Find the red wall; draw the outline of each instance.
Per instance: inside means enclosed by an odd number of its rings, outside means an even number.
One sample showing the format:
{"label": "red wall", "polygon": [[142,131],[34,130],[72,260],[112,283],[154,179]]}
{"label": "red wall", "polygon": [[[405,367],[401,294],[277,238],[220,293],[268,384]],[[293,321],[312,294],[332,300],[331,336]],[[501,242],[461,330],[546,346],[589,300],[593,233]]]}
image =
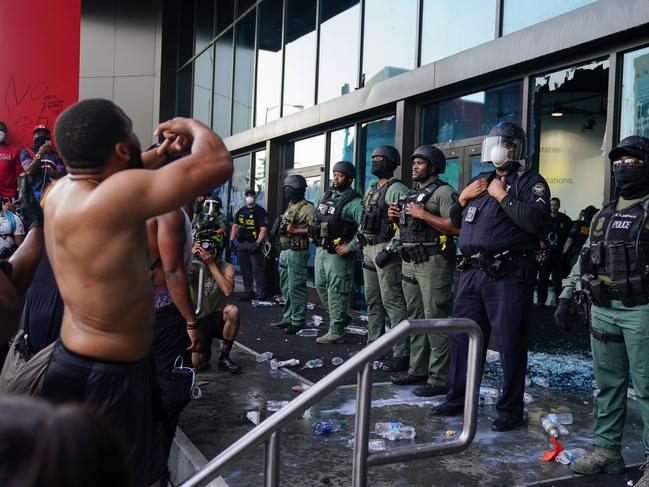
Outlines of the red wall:
{"label": "red wall", "polygon": [[9,141],[19,147],[31,145],[33,127],[38,123],[43,123],[52,129],[57,116],[68,106],[78,100],[79,70],[80,0],[0,0],[0,119],[8,124]]}

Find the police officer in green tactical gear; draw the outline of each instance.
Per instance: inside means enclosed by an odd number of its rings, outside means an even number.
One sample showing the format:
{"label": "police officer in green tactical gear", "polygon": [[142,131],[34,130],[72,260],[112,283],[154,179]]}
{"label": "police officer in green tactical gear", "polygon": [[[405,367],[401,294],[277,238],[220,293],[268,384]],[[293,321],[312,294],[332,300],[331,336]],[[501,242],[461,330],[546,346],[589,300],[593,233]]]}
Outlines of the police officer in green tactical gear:
{"label": "police officer in green tactical gear", "polygon": [[[649,138],[630,136],[622,140],[609,154],[619,198],[608,204],[592,219],[589,236],[570,275],[564,282],[564,287],[555,316],[558,325],[565,328],[573,292],[580,299],[588,298],[591,302],[591,346],[593,357],[593,371],[599,391],[597,395],[597,413],[595,419],[595,447],[588,455],[571,463],[571,469],[579,474],[620,473],[626,469],[620,450],[627,405],[627,390],[629,369],[644,426],[643,437],[645,455],[649,456],[649,206]],[[649,470],[645,470],[643,477],[635,486],[649,487]]]}
{"label": "police officer in green tactical gear", "polygon": [[284,312],[281,322],[271,324],[272,328],[283,329],[286,334],[294,334],[304,326],[306,315],[307,293],[307,264],[309,257],[309,248],[308,228],[312,221],[315,209],[313,204],[304,198],[308,183],[302,175],[289,175],[284,180],[283,184],[284,198],[288,206],[283,214],[273,227],[271,232],[273,237],[279,237],[280,251],[278,266],[281,290],[285,300]]}
{"label": "police officer in green tactical gear", "polygon": [[362,207],[362,198],[351,186],[356,173],[353,164],[347,161],[338,161],[333,168],[333,183],[331,188],[326,191],[316,209],[312,223],[309,228],[309,235],[317,247],[315,262],[315,285],[322,304],[328,309],[330,320],[328,332],[315,341],[321,344],[330,344],[343,342],[344,327],[350,320],[347,313],[353,284],[354,254],[357,242],[356,234],[359,226]]}
{"label": "police officer in green tactical gear", "polygon": [[[452,236],[459,232],[450,221],[450,209],[457,197],[456,190],[437,176],[445,172],[446,160],[442,152],[432,145],[423,145],[412,154],[412,174],[415,185],[397,204],[390,207],[390,217],[398,218],[400,239],[402,243],[402,284],[409,319],[440,318],[449,316],[452,300],[452,284],[455,249]],[[410,359],[408,373],[390,377],[393,383],[399,385],[421,384],[412,392],[419,396],[433,396],[446,393],[448,388],[449,353],[447,335],[432,333],[424,335],[414,335],[410,337]]]}
{"label": "police officer in green tactical gear", "polygon": [[[401,284],[401,271],[400,242],[396,231],[397,225],[389,219],[388,210],[390,204],[396,204],[399,198],[408,192],[408,188],[399,180],[393,177],[394,171],[400,164],[400,154],[394,146],[380,145],[375,148],[372,153],[371,173],[378,178],[378,182],[369,189],[364,198],[360,229],[358,237],[363,245],[363,268],[364,286],[368,318],[368,344],[376,340],[388,330],[407,319],[407,312]],[[406,338],[393,346],[393,357],[384,362],[383,370],[391,372],[405,371],[408,367],[409,355],[409,340]],[[385,322],[386,313],[389,319]]]}

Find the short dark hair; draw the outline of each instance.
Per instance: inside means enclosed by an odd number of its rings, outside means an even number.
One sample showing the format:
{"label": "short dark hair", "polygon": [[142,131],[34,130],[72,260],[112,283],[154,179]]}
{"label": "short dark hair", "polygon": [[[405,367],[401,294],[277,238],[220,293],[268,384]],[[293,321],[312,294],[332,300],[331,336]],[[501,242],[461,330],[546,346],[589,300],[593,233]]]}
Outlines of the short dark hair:
{"label": "short dark hair", "polygon": [[80,171],[101,170],[109,163],[108,159],[116,144],[126,139],[128,134],[127,129],[131,128],[131,121],[113,102],[103,99],[87,99],[79,102],[69,107],[58,117],[55,127],[55,139],[57,148],[68,169]]}
{"label": "short dark hair", "polygon": [[553,197],[549,200],[552,201],[553,201],[553,200],[558,202],[559,204],[561,203],[559,198],[557,197]]}
{"label": "short dark hair", "polygon": [[0,120],[0,126],[4,127],[5,131],[8,130],[7,124],[4,121]]}

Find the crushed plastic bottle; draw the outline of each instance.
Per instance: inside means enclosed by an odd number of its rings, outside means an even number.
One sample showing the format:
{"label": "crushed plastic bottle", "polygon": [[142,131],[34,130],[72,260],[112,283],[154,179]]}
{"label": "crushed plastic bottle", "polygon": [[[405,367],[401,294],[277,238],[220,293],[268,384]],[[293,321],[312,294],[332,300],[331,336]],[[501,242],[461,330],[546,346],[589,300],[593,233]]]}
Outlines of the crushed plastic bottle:
{"label": "crushed plastic bottle", "polygon": [[524,393],[523,400],[525,405],[526,404],[530,404],[534,402],[533,396],[532,395],[528,393]]}
{"label": "crushed plastic bottle", "polygon": [[345,361],[340,357],[333,357],[331,361],[334,366],[336,366],[340,365]]}
{"label": "crushed plastic bottle", "polygon": [[498,399],[499,395],[499,390],[494,388],[480,387],[480,396],[483,400],[485,405],[491,405],[496,403]]}
{"label": "crushed plastic bottle", "polygon": [[278,370],[278,368],[285,367],[291,367],[298,366],[301,362],[297,359],[292,359],[282,361],[278,361],[275,359],[271,359],[270,362],[270,366],[272,370]]}
{"label": "crushed plastic bottle", "polygon": [[373,361],[373,370],[378,370],[382,369],[383,365],[383,363],[384,362],[376,360],[378,361]]}
{"label": "crushed plastic bottle", "polygon": [[491,363],[495,362],[500,360],[500,356],[499,352],[491,350],[487,350],[486,357],[486,362]]}
{"label": "crushed plastic bottle", "polygon": [[318,330],[315,328],[305,328],[298,331],[297,331],[296,335],[302,337],[314,337],[318,336]]}
{"label": "crushed plastic bottle", "polygon": [[571,463],[575,460],[583,457],[587,454],[586,450],[579,448],[574,449],[561,451],[555,458],[555,461],[562,464],[567,465]]}
{"label": "crushed plastic bottle", "polygon": [[559,436],[559,430],[556,424],[546,416],[544,414],[540,419],[543,428],[549,436],[556,438]]}
{"label": "crushed plastic bottle", "polygon": [[412,439],[416,436],[416,432],[414,426],[406,426],[399,422],[379,422],[375,424],[375,433],[384,438],[391,441],[407,439]]}
{"label": "crushed plastic bottle", "polygon": [[303,369],[309,369],[318,368],[323,366],[323,362],[322,360],[318,358],[319,359],[312,359],[306,362],[302,368]]}
{"label": "crushed plastic bottle", "polygon": [[269,301],[252,300],[251,303],[252,307],[256,308],[257,307],[268,307],[273,306],[273,302]]}
{"label": "crushed plastic bottle", "polygon": [[363,335],[367,335],[368,331],[367,328],[356,326],[351,325],[346,327],[345,328],[345,332],[350,333],[348,334]]}
{"label": "crushed plastic bottle", "polygon": [[258,363],[264,362],[270,360],[273,356],[273,352],[268,351],[258,355],[256,358],[256,362],[260,362]]}
{"label": "crushed plastic bottle", "polygon": [[548,388],[550,384],[548,379],[544,377],[538,376],[534,376],[536,377],[532,377],[532,383],[544,388]]}
{"label": "crushed plastic bottle", "polygon": [[322,323],[323,321],[323,317],[319,315],[313,315],[312,318],[313,324],[315,327],[319,327]]}
{"label": "crushed plastic bottle", "polygon": [[548,418],[557,423],[565,425],[568,424],[572,424],[573,422],[573,417],[572,413],[567,412],[565,413],[554,413],[548,414]]}
{"label": "crushed plastic bottle", "polygon": [[327,435],[340,430],[347,426],[347,422],[333,419],[327,420],[319,421],[313,424],[313,431],[316,436],[320,436]]}
{"label": "crushed plastic bottle", "polygon": [[278,411],[282,408],[289,404],[289,401],[283,400],[284,401],[273,400],[269,400],[266,404],[266,411],[269,412],[274,412]]}

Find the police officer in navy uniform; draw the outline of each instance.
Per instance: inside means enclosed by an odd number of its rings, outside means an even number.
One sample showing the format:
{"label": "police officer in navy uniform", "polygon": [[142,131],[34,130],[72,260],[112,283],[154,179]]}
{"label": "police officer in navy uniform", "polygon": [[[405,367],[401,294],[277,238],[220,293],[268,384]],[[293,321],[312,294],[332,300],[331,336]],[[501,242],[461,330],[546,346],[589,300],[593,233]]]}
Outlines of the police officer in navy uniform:
{"label": "police officer in navy uniform", "polygon": [[[523,398],[527,365],[528,327],[532,320],[533,289],[537,270],[536,251],[539,247],[539,236],[549,212],[550,191],[545,179],[534,170],[525,166],[525,132],[517,124],[500,122],[491,130],[482,145],[482,160],[493,164],[495,170],[477,175],[463,191],[451,210],[452,223],[460,229],[459,247],[462,257],[458,266],[461,272],[459,285],[453,308],[453,317],[471,319],[479,325],[484,335],[484,357],[492,329],[500,347],[503,372],[502,394],[496,406],[498,414],[491,427],[495,431],[510,431],[523,424]],[[468,339],[467,334],[451,334],[450,386],[446,401],[432,410],[433,415],[446,416],[459,415],[463,411],[467,369]]]}

